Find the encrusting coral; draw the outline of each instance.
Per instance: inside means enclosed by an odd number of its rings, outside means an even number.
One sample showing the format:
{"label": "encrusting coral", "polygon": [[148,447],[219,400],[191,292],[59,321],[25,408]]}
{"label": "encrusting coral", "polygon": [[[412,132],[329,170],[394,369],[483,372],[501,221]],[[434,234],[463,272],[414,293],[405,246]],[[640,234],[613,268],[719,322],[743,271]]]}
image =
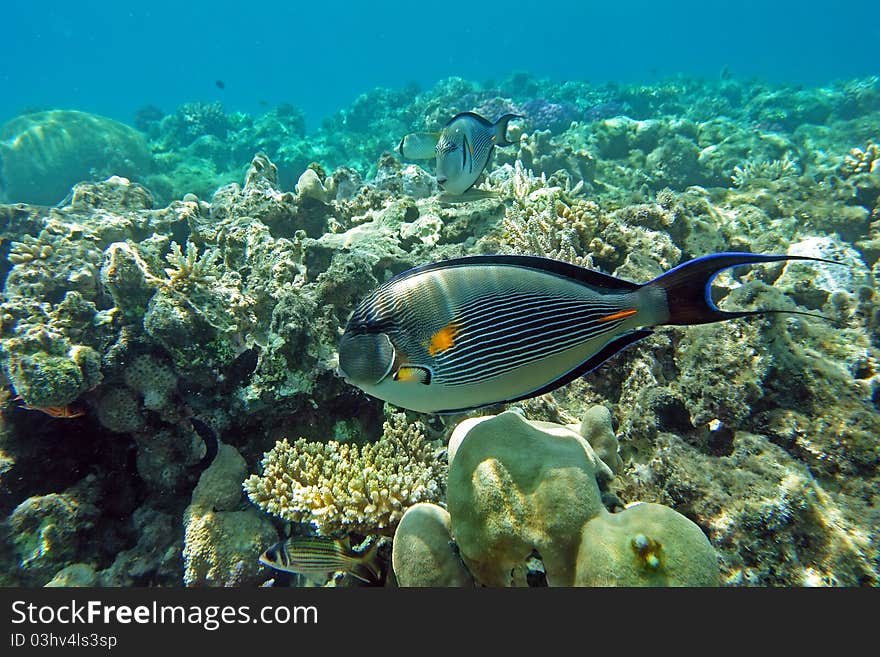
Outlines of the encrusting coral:
{"label": "encrusting coral", "polygon": [[262,475],[252,475],[242,484],[251,500],[264,511],[289,521],[311,523],[320,534],[329,535],[339,532],[368,534],[392,532],[408,507],[419,502],[432,502],[442,500],[446,466],[438,452],[439,446],[427,440],[418,423],[408,424],[404,414],[395,414],[385,423],[383,436],[379,440],[362,446],[337,442],[317,443],[301,438],[291,443],[285,438],[262,457]]}

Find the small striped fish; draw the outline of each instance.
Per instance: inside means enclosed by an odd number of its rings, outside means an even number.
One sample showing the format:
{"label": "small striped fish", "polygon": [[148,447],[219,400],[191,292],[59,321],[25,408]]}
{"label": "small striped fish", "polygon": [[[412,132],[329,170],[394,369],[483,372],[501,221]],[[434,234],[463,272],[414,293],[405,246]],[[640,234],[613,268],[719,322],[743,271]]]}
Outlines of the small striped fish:
{"label": "small striped fish", "polygon": [[719,272],[738,265],[793,260],[819,260],[802,256],[722,253],[691,260],[642,285],[559,261],[532,256],[476,256],[445,261],[411,269],[389,280],[364,299],[350,318],[339,345],[339,372],[349,382],[373,396],[407,409],[429,413],[459,412],[499,403],[516,401],[547,393],[589,372],[621,350],[652,333],[654,326],[700,324],[765,313],[797,311],[722,311],[711,302],[710,284]]}
{"label": "small striped fish", "polygon": [[259,558],[260,563],[275,570],[318,577],[326,577],[330,574],[341,571],[347,572],[353,577],[366,583],[375,584],[380,578],[376,562],[377,540],[362,554],[356,553],[351,547],[348,539],[337,539],[326,537],[297,536],[278,543],[266,550]]}

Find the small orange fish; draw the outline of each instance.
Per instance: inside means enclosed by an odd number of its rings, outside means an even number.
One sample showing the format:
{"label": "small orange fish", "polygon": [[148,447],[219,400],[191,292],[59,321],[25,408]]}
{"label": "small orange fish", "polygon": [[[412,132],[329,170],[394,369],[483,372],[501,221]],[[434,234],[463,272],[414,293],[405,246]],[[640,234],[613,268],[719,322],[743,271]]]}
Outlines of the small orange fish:
{"label": "small orange fish", "polygon": [[[86,411],[73,405],[63,406],[55,406],[39,407],[31,406],[22,403],[18,406],[26,410],[36,410],[55,418],[59,418],[70,419],[84,416]],[[14,401],[21,401],[22,399],[19,395]]]}

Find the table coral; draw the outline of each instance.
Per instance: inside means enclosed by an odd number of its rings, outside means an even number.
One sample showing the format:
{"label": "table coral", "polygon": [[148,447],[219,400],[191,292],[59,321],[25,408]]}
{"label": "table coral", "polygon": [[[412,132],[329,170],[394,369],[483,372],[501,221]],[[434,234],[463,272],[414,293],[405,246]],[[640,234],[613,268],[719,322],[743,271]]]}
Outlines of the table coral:
{"label": "table coral", "polygon": [[263,456],[262,475],[253,475],[244,481],[244,488],[253,502],[264,511],[290,521],[311,523],[320,534],[329,535],[335,532],[355,532],[365,534],[393,531],[406,509],[414,503],[437,501],[442,497],[445,465],[437,454],[437,446],[427,440],[418,424],[408,424],[403,414],[395,414],[384,426],[383,436],[377,441],[365,445],[309,442],[303,437],[291,443],[285,438]]}

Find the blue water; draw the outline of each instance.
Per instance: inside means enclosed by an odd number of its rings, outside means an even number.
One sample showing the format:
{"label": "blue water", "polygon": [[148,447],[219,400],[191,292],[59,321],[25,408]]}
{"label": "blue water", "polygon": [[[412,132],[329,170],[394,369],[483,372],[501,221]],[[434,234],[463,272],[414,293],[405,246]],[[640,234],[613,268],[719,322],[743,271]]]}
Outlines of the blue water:
{"label": "blue water", "polygon": [[880,40],[880,2],[864,0],[851,1],[842,6],[811,1],[665,2],[634,0],[629,2],[585,1],[480,3],[434,2],[334,2],[330,10],[321,2],[219,2],[158,0],[146,3],[4,1],[0,12],[4,43],[0,57],[0,122],[33,107],[83,109],[131,122],[135,110],[150,103],[168,112],[184,102],[221,100],[227,110],[258,112],[284,101],[305,109],[310,130],[317,127],[323,117],[350,104],[358,95],[377,86],[402,87],[414,81],[426,89],[440,79],[454,75],[484,83],[522,70],[545,78],[649,83],[675,73],[716,77],[725,66],[734,75],[788,83],[817,84],[880,73],[877,45]]}

